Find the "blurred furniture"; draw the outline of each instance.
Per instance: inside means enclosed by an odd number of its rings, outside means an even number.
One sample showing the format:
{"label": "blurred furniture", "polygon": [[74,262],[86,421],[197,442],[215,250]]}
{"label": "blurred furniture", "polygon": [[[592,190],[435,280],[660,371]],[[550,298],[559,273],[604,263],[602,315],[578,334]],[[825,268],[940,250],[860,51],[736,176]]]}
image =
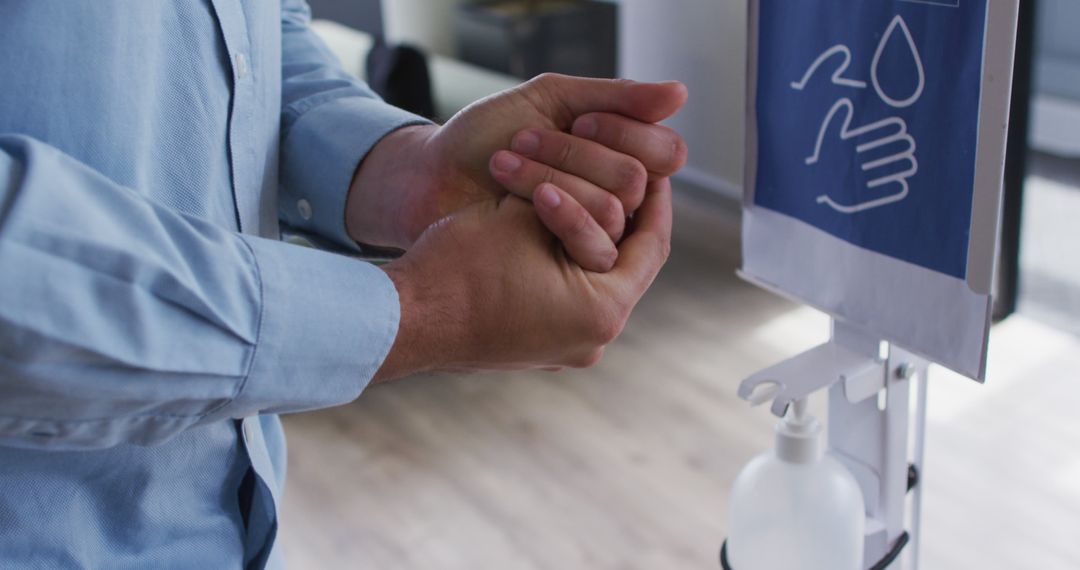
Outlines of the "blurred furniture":
{"label": "blurred furniture", "polygon": [[481,2],[460,4],[455,13],[458,57],[467,62],[526,79],[545,72],[556,72],[570,75],[611,78],[616,76],[617,4],[597,0],[486,0]]}
{"label": "blurred furniture", "polygon": [[374,35],[380,35],[384,34],[382,1],[378,0],[308,0],[314,16],[319,19],[330,20],[366,33]]}
{"label": "blurred furniture", "polygon": [[[436,54],[428,54],[428,64],[437,119],[445,120],[472,102],[489,95],[516,86],[521,80]],[[347,70],[366,78],[365,62],[374,42],[373,36],[332,21],[317,20],[312,23],[312,27],[326,42]]]}

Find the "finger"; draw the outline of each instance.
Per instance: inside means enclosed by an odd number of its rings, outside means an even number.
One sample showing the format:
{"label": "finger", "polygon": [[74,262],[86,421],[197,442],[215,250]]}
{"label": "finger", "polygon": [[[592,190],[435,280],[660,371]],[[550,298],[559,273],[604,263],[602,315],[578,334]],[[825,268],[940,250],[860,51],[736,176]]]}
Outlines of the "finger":
{"label": "finger", "polygon": [[620,244],[616,263],[611,275],[627,279],[633,284],[638,297],[649,287],[670,254],[672,223],[672,209],[670,180],[665,178],[650,183],[642,206],[635,214],[633,223],[634,229]]}
{"label": "finger", "polygon": [[561,240],[569,256],[586,270],[597,272],[607,272],[613,267],[618,256],[618,251],[610,238],[587,211],[571,196],[552,184],[546,183],[537,187],[534,202],[540,221],[557,237]]}
{"label": "finger", "polygon": [[[550,167],[590,182],[594,185],[615,195],[621,202],[625,213],[631,213],[639,207],[644,195],[644,188],[649,176],[643,164],[634,158],[598,143],[558,131],[543,129],[527,129],[516,134],[511,142],[511,150],[523,156],[544,164]],[[538,179],[534,187],[542,182]]]}
{"label": "finger", "polygon": [[590,113],[577,118],[574,123],[571,131],[573,135],[594,141],[604,146],[632,157],[639,161],[646,167],[652,180],[669,176],[675,173],[685,164],[688,152],[686,143],[677,132],[663,125],[647,124],[624,116],[608,113]]}
{"label": "finger", "polygon": [[567,129],[577,116],[592,112],[611,112],[631,117],[648,123],[658,122],[674,114],[687,100],[686,86],[676,81],[656,83],[644,83],[621,79],[603,79],[574,77],[548,73],[538,76],[523,87],[526,92],[531,94],[540,111],[547,116],[555,119],[560,129]]}
{"label": "finger", "polygon": [[497,151],[492,157],[489,166],[492,176],[511,193],[526,199],[532,199],[534,191],[542,184],[547,183],[553,184],[571,195],[592,217],[613,241],[619,241],[624,231],[626,219],[622,202],[613,194],[595,185],[588,181],[509,151]]}

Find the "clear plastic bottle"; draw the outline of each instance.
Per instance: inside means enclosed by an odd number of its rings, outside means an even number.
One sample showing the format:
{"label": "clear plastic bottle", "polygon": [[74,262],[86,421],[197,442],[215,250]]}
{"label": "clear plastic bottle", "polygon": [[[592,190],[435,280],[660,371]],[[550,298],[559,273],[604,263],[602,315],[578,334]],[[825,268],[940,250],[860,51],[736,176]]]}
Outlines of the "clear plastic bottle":
{"label": "clear plastic bottle", "polygon": [[727,560],[733,570],[863,570],[865,511],[862,493],[855,479],[843,465],[825,454],[820,422],[806,414],[806,400],[795,403],[776,427],[776,449],[755,458],[744,468],[735,481],[730,506],[730,531],[727,541]]}

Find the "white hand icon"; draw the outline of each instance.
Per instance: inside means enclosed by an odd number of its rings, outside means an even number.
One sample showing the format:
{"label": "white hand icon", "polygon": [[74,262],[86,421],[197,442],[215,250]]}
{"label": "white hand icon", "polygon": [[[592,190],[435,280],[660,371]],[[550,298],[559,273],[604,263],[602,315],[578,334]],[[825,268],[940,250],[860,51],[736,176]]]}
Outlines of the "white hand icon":
{"label": "white hand icon", "polygon": [[857,88],[864,88],[868,85],[865,81],[842,77],[850,65],[852,57],[850,49],[846,46],[841,44],[833,46],[821,54],[809,67],[800,81],[790,83],[792,89],[802,91],[821,65],[838,53],[842,56],[841,62],[832,75],[831,80],[832,84]]}
{"label": "white hand icon", "polygon": [[[813,154],[804,160],[808,166],[819,162],[824,137],[834,117],[842,111],[846,111],[840,131],[841,141],[872,134],[877,137],[857,145],[855,149],[857,156],[891,144],[899,151],[888,156],[867,161],[860,166],[864,172],[875,171],[881,174],[868,181],[866,187],[871,190],[895,183],[898,190],[890,194],[851,204],[841,204],[826,194],[817,197],[817,203],[824,204],[841,213],[851,214],[904,200],[910,190],[908,180],[918,173],[918,162],[915,156],[916,142],[908,131],[907,123],[900,117],[893,116],[856,128],[851,127],[855,106],[849,98],[841,98],[830,109],[819,130]],[[925,72],[917,46],[904,19],[898,15],[892,20],[879,41],[870,65],[871,85],[881,101],[894,108],[910,107],[921,98],[925,85]],[[887,93],[880,80],[879,69],[882,63],[882,56],[893,35],[899,33],[907,45],[915,68],[915,82],[910,93],[895,97]],[[800,80],[789,84],[793,90],[802,91],[820,68],[828,61],[839,55],[841,60],[830,78],[833,85],[865,90],[867,82],[845,76],[852,60],[851,50],[845,45],[839,43],[821,53],[810,65]]]}
{"label": "white hand icon", "polygon": [[855,128],[850,127],[855,107],[850,99],[842,98],[836,102],[825,117],[818,134],[813,154],[805,159],[806,165],[813,165],[819,161],[824,138],[833,118],[842,111],[846,111],[840,131],[841,141],[872,134],[868,141],[858,144],[855,148],[856,154],[862,154],[892,144],[899,152],[863,163],[860,167],[864,173],[873,170],[881,174],[867,182],[866,188],[873,189],[892,184],[899,189],[894,193],[851,204],[841,204],[824,193],[816,198],[817,203],[826,205],[841,213],[851,214],[903,200],[909,192],[908,179],[918,173],[918,162],[915,156],[916,142],[908,132],[906,122],[898,117],[891,117]]}

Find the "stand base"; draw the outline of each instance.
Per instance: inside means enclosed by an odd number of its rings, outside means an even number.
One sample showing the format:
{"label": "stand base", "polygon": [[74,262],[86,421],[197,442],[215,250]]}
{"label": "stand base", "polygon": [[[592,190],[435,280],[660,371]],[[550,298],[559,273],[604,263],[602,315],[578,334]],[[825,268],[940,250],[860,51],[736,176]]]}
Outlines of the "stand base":
{"label": "stand base", "polygon": [[[892,563],[896,561],[909,541],[909,535],[905,530],[898,538],[891,549],[880,561],[869,568],[868,570],[886,570]],[[727,560],[727,541],[725,540],[720,551],[720,563],[723,570],[734,570]]]}

